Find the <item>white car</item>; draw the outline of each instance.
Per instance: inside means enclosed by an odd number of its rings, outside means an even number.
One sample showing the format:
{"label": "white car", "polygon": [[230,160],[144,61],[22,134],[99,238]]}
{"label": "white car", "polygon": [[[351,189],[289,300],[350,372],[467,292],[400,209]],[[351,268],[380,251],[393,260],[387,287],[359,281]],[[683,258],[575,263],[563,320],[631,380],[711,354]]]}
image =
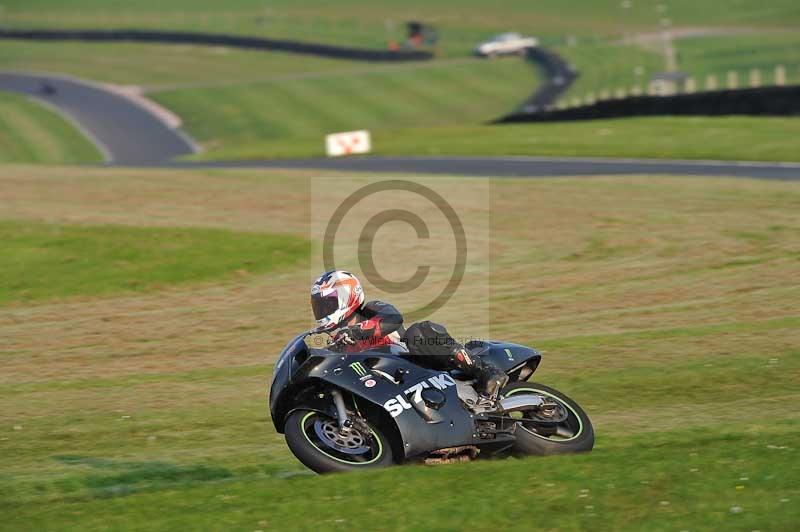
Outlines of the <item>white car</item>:
{"label": "white car", "polygon": [[533,37],[524,37],[516,33],[504,33],[496,36],[489,40],[478,45],[474,50],[476,55],[492,57],[497,55],[518,54],[523,53],[525,49],[538,46],[538,40]]}

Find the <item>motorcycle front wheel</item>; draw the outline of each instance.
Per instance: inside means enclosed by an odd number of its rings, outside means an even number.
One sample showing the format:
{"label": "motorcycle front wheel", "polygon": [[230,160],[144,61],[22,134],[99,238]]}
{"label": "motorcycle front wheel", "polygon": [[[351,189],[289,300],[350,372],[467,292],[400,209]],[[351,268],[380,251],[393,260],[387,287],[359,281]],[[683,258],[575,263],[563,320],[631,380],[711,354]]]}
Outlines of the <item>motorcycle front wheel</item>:
{"label": "motorcycle front wheel", "polygon": [[516,382],[505,387],[501,393],[505,397],[532,394],[541,397],[544,401],[544,406],[519,412],[512,412],[512,416],[518,420],[514,434],[516,439],[513,449],[520,453],[534,455],[546,455],[576,453],[590,451],[594,444],[594,431],[589,417],[577,403],[561,392],[553,388],[536,383]]}
{"label": "motorcycle front wheel", "polygon": [[318,473],[345,472],[370,468],[386,467],[393,464],[392,450],[387,439],[377,428],[369,426],[369,430],[352,427],[348,429],[340,430],[336,419],[316,411],[306,410],[297,410],[290,415],[285,426],[285,436],[287,444],[294,455],[306,466]]}

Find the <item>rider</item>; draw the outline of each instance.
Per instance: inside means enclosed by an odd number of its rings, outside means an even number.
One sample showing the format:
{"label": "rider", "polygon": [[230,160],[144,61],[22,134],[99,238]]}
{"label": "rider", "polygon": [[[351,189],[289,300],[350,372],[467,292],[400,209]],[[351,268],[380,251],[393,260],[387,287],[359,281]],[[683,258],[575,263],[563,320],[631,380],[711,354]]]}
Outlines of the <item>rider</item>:
{"label": "rider", "polygon": [[395,307],[385,302],[375,301],[366,302],[362,286],[354,274],[340,270],[334,270],[322,274],[313,284],[311,290],[311,304],[318,330],[333,334],[334,344],[349,352],[356,352],[375,347],[405,343],[411,354],[425,356],[427,364],[441,370],[457,369],[469,377],[478,380],[479,391],[491,399],[495,398],[508,379],[507,375],[494,365],[477,357],[472,357],[465,348],[451,337],[443,326],[428,321],[412,324],[407,331],[403,329],[403,317]]}

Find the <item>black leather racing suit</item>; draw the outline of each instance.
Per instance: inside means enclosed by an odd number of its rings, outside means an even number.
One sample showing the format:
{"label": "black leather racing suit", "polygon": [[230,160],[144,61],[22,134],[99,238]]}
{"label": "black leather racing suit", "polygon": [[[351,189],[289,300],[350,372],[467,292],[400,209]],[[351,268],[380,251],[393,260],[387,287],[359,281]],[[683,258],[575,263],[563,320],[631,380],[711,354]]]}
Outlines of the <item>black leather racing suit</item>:
{"label": "black leather racing suit", "polygon": [[491,362],[475,356],[470,355],[468,351],[449,334],[444,326],[430,321],[423,321],[410,326],[404,336],[404,340],[411,354],[427,357],[425,365],[442,370],[458,369],[467,376],[477,380],[477,390],[493,400],[508,380],[508,376]]}
{"label": "black leather racing suit", "polygon": [[375,300],[365,303],[348,318],[344,326],[338,329],[335,338],[339,338],[339,335],[347,333],[357,342],[352,345],[346,345],[343,349],[347,352],[357,352],[390,344],[398,344],[402,342],[402,336],[405,332],[402,326],[403,318],[399,311],[390,304]]}
{"label": "black leather racing suit", "polygon": [[371,301],[364,304],[346,321],[346,325],[339,329],[335,338],[345,333],[355,340],[355,344],[343,347],[346,352],[356,352],[371,348],[404,342],[411,355],[426,358],[416,361],[424,366],[442,370],[458,369],[467,376],[478,381],[478,390],[493,399],[508,380],[506,374],[491,363],[480,358],[471,356],[463,346],[450,336],[444,326],[428,321],[413,324],[407,330],[403,330],[403,316],[393,305],[379,301]]}

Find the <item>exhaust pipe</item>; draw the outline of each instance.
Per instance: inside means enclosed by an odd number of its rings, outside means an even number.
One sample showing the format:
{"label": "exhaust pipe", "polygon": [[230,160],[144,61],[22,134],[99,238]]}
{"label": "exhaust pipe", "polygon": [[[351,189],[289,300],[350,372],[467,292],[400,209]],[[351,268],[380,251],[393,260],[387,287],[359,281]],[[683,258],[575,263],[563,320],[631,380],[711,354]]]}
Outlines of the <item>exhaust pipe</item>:
{"label": "exhaust pipe", "polygon": [[545,402],[540,396],[527,394],[522,395],[509,397],[500,400],[499,404],[503,411],[508,412],[540,407]]}

